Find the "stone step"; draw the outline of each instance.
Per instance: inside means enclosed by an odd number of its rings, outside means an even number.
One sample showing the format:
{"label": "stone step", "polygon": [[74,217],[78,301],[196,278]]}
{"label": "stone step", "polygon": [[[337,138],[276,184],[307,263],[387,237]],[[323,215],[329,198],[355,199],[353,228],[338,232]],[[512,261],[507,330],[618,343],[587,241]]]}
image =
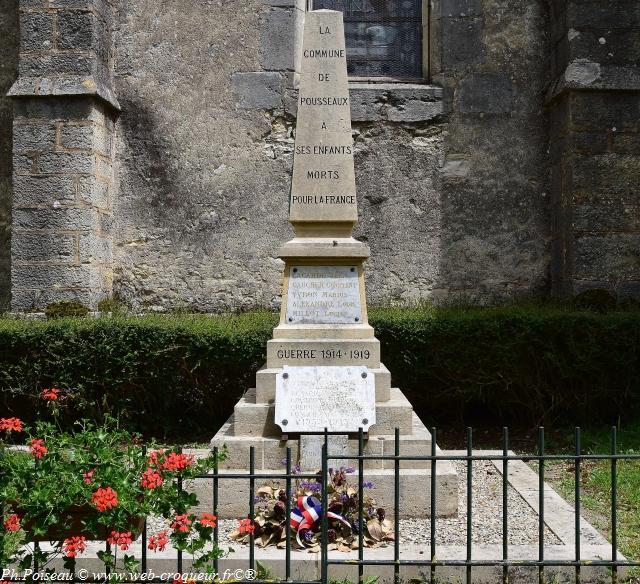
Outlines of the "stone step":
{"label": "stone step", "polygon": [[[268,368],[265,366],[256,373],[256,403],[269,403],[275,400],[276,386],[276,378],[277,374],[282,372],[282,368]],[[376,403],[390,400],[391,375],[388,369],[381,363],[380,368],[370,370],[375,374],[376,396]]]}
{"label": "stone step", "polygon": [[373,369],[380,369],[380,343],[376,338],[362,339],[334,339],[291,339],[287,340],[275,339],[267,341],[267,368],[281,368],[285,365],[296,366],[326,366],[363,365]]}
{"label": "stone step", "polygon": [[[299,454],[299,442],[295,437],[283,442],[280,437],[264,436],[241,436],[235,435],[233,414],[211,441],[211,447],[226,448],[227,458],[220,465],[220,469],[249,468],[250,446],[254,447],[255,464],[257,470],[277,468],[286,457],[286,447],[291,448],[292,464],[297,463]],[[413,412],[412,421],[412,433],[402,436],[400,443],[400,454],[404,456],[423,456],[431,454],[431,435],[418,416]],[[364,442],[364,455],[387,455],[391,456],[395,454],[395,437],[392,433],[384,435],[372,435]],[[393,469],[395,464],[394,460],[365,460],[365,469]],[[401,461],[401,468],[430,468],[430,461],[411,460],[413,461]],[[358,442],[356,437],[350,437],[347,451],[355,455],[358,451]],[[357,466],[356,459],[349,459],[342,464],[345,466]]]}
{"label": "stone step", "polygon": [[273,331],[273,339],[280,340],[305,339],[321,339],[323,338],[334,339],[338,337],[342,339],[357,339],[374,338],[374,329],[366,323],[358,324],[314,324],[294,325],[286,323],[280,323]]}
{"label": "stone step", "polygon": [[[403,469],[399,475],[400,489],[400,518],[416,518],[430,516],[430,503],[431,469]],[[248,472],[247,468],[220,470],[217,514],[223,518],[246,518],[249,511],[249,479],[224,479],[225,474],[243,474]],[[458,512],[458,478],[452,463],[441,461],[436,468],[436,516],[441,517],[453,516]],[[395,481],[395,471],[390,469],[371,469],[364,472],[363,481],[372,483],[372,488],[366,489],[366,494],[374,498],[377,506],[383,506],[393,516]],[[208,479],[196,479],[185,483],[185,489],[196,494],[199,501],[198,510],[210,511],[212,507],[212,481]],[[258,477],[255,481],[255,489],[265,484],[285,488],[285,480],[266,478],[262,480]],[[263,470],[263,474],[278,474],[284,471],[279,464],[275,469]],[[348,474],[348,481],[356,487],[358,483],[358,473]]]}
{"label": "stone step", "polygon": [[[238,401],[234,409],[234,433],[238,436],[272,436],[276,437],[282,434],[281,428],[275,424],[274,416],[275,412],[275,403],[256,403],[256,389],[251,389]],[[390,391],[390,399],[384,402],[376,403],[376,424],[370,428],[370,435],[393,434],[395,427],[399,428],[401,434],[412,434],[412,419],[413,409],[410,403],[399,389],[393,387]]]}

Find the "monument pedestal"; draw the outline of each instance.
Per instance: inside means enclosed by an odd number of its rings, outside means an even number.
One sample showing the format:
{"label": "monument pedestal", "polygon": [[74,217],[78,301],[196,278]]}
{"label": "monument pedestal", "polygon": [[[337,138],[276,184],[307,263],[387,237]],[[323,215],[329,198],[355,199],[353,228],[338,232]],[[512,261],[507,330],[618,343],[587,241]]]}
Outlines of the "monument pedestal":
{"label": "monument pedestal", "polygon": [[[274,421],[275,405],[274,399],[258,398],[258,388],[249,390],[235,406],[234,413],[213,438],[210,446],[227,447],[229,456],[220,466],[222,476],[226,473],[246,473],[249,467],[249,448],[254,446],[256,473],[273,474],[284,473],[282,461],[286,456],[286,448],[291,447],[293,462],[300,460],[300,439],[292,435],[286,441],[281,439],[282,430]],[[368,455],[394,455],[394,428],[399,426],[401,435],[400,446],[401,455],[428,455],[431,451],[431,435],[400,389],[390,387],[388,371],[382,364],[380,376],[376,375],[376,391],[389,397],[385,400],[376,399],[377,423],[370,429],[368,438],[364,443],[364,453]],[[415,518],[430,516],[431,464],[427,461],[402,461],[400,475],[400,518]],[[363,480],[374,484],[369,492],[391,515],[394,501],[394,460],[366,460],[364,466]],[[440,517],[457,514],[458,496],[457,474],[452,464],[444,461],[437,463],[436,515]],[[249,486],[246,480],[220,480],[218,514],[224,518],[245,517],[248,510]],[[358,437],[351,435],[348,440],[347,453],[358,454]],[[257,375],[257,379],[270,377],[274,370],[261,369]],[[334,465],[358,468],[357,461],[352,459]],[[357,484],[357,472],[348,479]],[[262,485],[258,478],[256,486]]]}
{"label": "monument pedestal", "polygon": [[[380,344],[368,322],[363,264],[369,256],[369,247],[351,236],[358,218],[343,21],[341,12],[321,10],[308,12],[305,20],[289,217],[296,234],[278,253],[285,263],[280,322],[267,346],[267,365],[256,374],[256,385],[236,405],[233,415],[212,440],[212,446],[228,447],[229,457],[222,465],[222,472],[242,473],[248,471],[250,446],[255,448],[256,473],[281,474],[287,446],[291,448],[292,460],[308,472],[320,470],[320,442],[313,433],[326,429],[337,434],[329,443],[329,455],[357,454],[359,428],[367,432],[364,448],[367,455],[394,455],[394,428],[400,429],[400,455],[428,455],[431,451],[431,436],[400,389],[391,388],[391,375],[381,361]],[[404,461],[400,469],[400,515],[405,518],[430,515],[431,466],[425,461]],[[393,515],[395,461],[367,460],[364,467],[364,481],[374,484],[370,494]],[[444,461],[436,465],[436,515],[449,516],[457,512],[457,478],[453,465]],[[249,481],[221,480],[218,513],[223,517],[245,517],[248,511]],[[359,467],[355,459],[332,462],[331,466]]]}

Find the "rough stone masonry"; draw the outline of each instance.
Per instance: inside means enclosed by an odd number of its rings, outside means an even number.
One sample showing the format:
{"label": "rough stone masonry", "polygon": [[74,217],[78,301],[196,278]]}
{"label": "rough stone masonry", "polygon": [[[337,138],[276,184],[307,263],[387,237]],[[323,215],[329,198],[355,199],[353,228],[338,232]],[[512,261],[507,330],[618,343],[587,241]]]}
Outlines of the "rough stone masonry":
{"label": "rough stone masonry", "polygon": [[[178,307],[212,311],[279,305],[282,264],[275,254],[280,242],[292,237],[286,220],[293,152],[300,42],[306,3],[302,0],[166,0],[0,0],[0,307],[36,312],[55,300],[76,299],[93,308],[102,299],[118,297],[136,308],[160,310]],[[424,0],[422,28],[424,80],[413,82],[349,83],[360,221],[355,235],[373,250],[366,276],[372,304],[465,298],[484,303],[524,295],[568,295],[598,286],[621,296],[640,297],[640,137],[640,3],[633,0]]]}

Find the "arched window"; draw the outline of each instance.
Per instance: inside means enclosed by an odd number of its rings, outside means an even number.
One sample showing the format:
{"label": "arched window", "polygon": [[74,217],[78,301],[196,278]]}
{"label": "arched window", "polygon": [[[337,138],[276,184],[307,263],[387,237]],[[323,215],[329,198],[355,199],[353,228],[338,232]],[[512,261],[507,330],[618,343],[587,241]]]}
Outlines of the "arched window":
{"label": "arched window", "polygon": [[349,77],[354,80],[378,80],[413,81],[425,79],[423,63],[423,24],[426,20],[423,13],[428,9],[426,0],[313,0],[312,5],[313,9],[328,9],[342,11],[344,15],[348,68]]}

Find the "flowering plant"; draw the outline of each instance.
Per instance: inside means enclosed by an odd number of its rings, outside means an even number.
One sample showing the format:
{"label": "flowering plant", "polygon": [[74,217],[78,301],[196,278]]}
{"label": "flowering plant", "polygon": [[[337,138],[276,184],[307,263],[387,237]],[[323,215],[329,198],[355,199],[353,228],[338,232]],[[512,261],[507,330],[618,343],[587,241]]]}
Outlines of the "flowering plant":
{"label": "flowering plant", "polygon": [[[118,551],[126,551],[139,533],[145,517],[153,516],[165,518],[167,529],[149,537],[149,548],[153,551],[162,551],[169,542],[176,548],[193,554],[196,568],[223,554],[211,541],[217,518],[209,513],[199,517],[189,512],[198,502],[195,494],[176,488],[176,479],[189,479],[207,472],[216,462],[214,455],[197,460],[192,456],[173,450],[160,449],[151,444],[148,451],[141,445],[139,436],[119,428],[117,421],[108,417],[101,426],[79,421],[72,432],[63,431],[53,423],[40,421],[29,427],[16,418],[0,418],[0,499],[3,503],[0,521],[0,566],[18,562],[25,568],[35,559],[42,567],[51,557],[37,548],[30,554],[24,544],[30,540],[57,540],[54,555],[62,554],[71,561],[85,550],[87,540],[98,539],[109,543],[113,552],[98,552],[99,557],[107,565],[114,568]],[[65,395],[59,389],[49,389],[40,394],[55,415]],[[137,563],[133,557],[124,554],[125,569],[135,569]],[[22,444],[10,447],[6,442],[17,437]],[[218,454],[218,461],[225,457],[225,452]]]}
{"label": "flowering plant", "polygon": [[[286,544],[286,521],[290,522],[294,547],[314,552],[320,551],[322,510],[321,503],[322,481],[320,475],[316,481],[296,480],[291,493],[291,516],[287,519],[286,512],[287,492],[276,483],[262,486],[256,492],[256,512],[253,521],[249,518],[240,520],[238,527],[229,538],[246,544],[252,535],[262,548],[272,544],[282,549]],[[342,467],[338,469],[329,469],[329,480],[327,486],[328,550],[350,551],[359,547],[359,532],[362,527],[364,547],[377,547],[395,539],[393,525],[386,515],[384,508],[376,506],[375,500],[367,494],[363,499],[363,516],[359,518],[359,506],[358,487],[348,482],[347,475],[354,473],[354,469]],[[363,488],[368,489],[373,487],[371,482],[363,482]],[[292,471],[296,474],[301,471],[297,465]]]}

